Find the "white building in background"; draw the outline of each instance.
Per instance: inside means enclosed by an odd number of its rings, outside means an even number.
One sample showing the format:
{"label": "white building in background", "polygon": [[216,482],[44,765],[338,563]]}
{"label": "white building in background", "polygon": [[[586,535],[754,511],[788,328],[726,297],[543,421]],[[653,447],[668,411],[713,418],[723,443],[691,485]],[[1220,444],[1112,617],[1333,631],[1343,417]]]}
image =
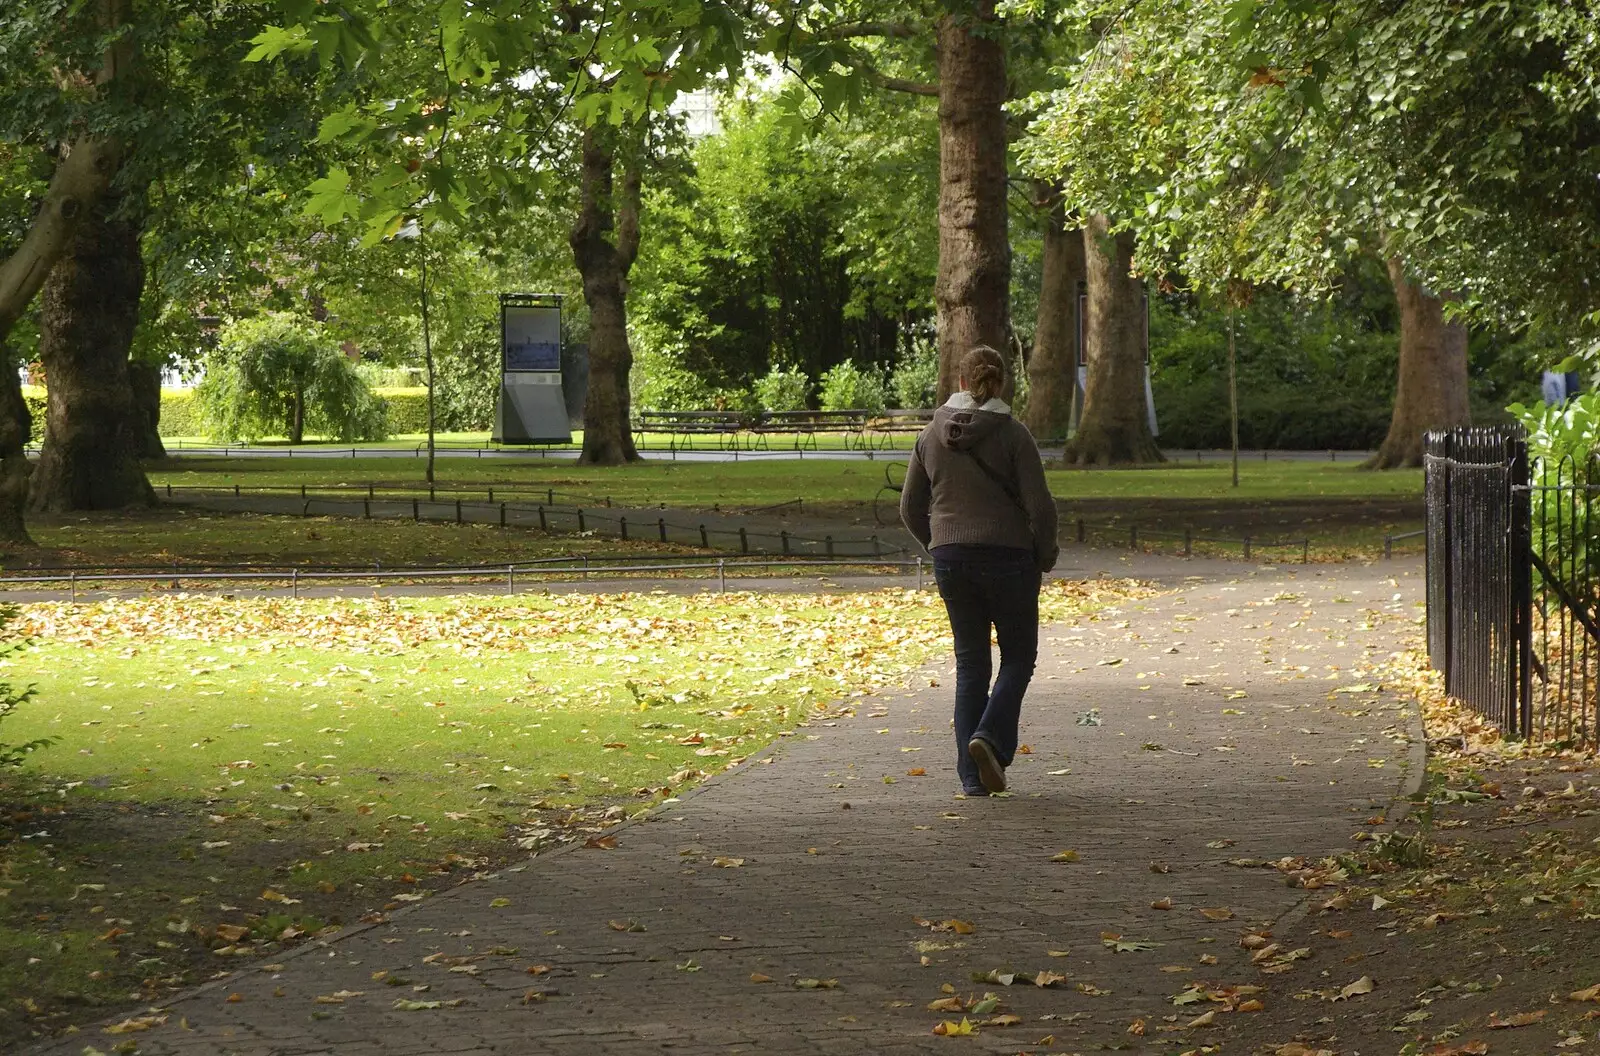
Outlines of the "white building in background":
{"label": "white building in background", "polygon": [[722,128],[718,111],[718,93],[702,89],[680,95],[668,109],[670,113],[684,117],[687,135],[692,139],[699,139],[718,134]]}

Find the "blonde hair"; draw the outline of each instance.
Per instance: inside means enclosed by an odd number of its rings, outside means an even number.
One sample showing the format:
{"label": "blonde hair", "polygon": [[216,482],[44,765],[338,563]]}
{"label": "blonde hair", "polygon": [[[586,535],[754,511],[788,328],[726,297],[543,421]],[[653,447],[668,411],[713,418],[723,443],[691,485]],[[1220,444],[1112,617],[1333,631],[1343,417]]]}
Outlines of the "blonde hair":
{"label": "blonde hair", "polygon": [[1000,353],[993,348],[985,345],[977,345],[964,355],[958,365],[959,374],[966,384],[967,390],[974,400],[980,405],[998,396],[1003,389],[1005,378],[1005,362]]}

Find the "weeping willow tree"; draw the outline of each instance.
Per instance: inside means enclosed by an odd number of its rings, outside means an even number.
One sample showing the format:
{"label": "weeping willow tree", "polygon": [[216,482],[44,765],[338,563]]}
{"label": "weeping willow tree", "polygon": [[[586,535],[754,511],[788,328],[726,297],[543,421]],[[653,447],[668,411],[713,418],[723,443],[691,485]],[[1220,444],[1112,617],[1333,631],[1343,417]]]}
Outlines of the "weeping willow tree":
{"label": "weeping willow tree", "polygon": [[287,436],[291,443],[300,443],[308,432],[346,442],[382,439],[388,434],[385,408],[334,341],[316,325],[288,313],[271,313],[231,323],[223,332],[217,348],[205,361],[205,376],[195,395],[209,433],[219,440],[252,440],[271,435]]}

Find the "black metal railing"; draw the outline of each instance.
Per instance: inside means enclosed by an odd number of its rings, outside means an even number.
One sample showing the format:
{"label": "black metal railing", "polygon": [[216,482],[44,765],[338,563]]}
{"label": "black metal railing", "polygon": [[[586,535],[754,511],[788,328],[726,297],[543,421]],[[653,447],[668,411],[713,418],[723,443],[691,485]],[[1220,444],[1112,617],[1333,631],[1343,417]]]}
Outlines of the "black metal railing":
{"label": "black metal railing", "polygon": [[1595,509],[1600,486],[1600,452],[1530,457],[1527,438],[1519,427],[1462,429],[1428,435],[1426,453],[1428,651],[1433,666],[1444,674],[1446,692],[1498,724],[1506,735],[1589,748],[1600,748],[1600,615],[1600,512]]}
{"label": "black metal railing", "polygon": [[1509,736],[1524,736],[1529,729],[1528,658],[1528,598],[1531,568],[1526,537],[1526,494],[1528,445],[1520,429],[1461,429],[1431,434],[1426,438],[1427,564],[1428,641],[1431,662],[1444,676],[1446,692],[1497,724]]}

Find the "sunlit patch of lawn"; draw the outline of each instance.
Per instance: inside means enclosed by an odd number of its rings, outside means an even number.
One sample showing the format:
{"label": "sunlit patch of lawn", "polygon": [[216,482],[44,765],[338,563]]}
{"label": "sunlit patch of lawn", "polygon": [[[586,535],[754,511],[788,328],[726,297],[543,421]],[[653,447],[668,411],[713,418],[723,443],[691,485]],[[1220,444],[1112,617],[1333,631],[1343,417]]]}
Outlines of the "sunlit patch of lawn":
{"label": "sunlit patch of lawn", "polygon": [[[473,873],[556,841],[589,836],[736,763],[817,714],[835,714],[855,697],[903,680],[947,648],[943,608],[933,592],[890,590],[853,595],[651,594],[347,600],[245,600],[167,595],[82,605],[29,605],[12,628],[37,644],[6,662],[0,677],[38,684],[38,695],[4,724],[6,740],[59,737],[10,787],[0,786],[0,901],[0,1037],[21,1038],[93,1017],[102,1006],[152,1000],[227,968],[274,954],[320,930],[385,913]],[[1131,583],[1050,584],[1042,608],[1047,619],[1079,618],[1142,593]]]}

